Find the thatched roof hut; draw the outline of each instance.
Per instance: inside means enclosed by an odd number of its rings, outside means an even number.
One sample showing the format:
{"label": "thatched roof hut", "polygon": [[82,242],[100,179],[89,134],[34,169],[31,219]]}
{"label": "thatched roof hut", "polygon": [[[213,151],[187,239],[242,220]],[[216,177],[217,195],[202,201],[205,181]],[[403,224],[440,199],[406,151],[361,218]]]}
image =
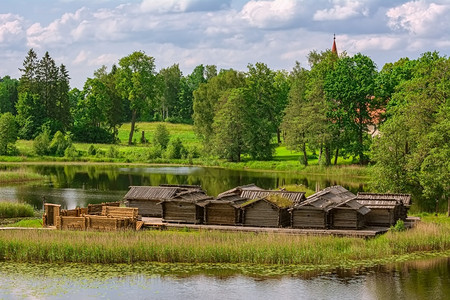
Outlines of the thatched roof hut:
{"label": "thatched roof hut", "polygon": [[365,217],[371,210],[365,206],[361,204],[354,198],[345,201],[330,208],[329,211],[329,219],[331,228],[348,229],[361,229],[366,225],[365,221]]}
{"label": "thatched roof hut", "polygon": [[288,208],[292,206],[292,201],[277,194],[270,194],[262,198],[252,199],[241,204],[242,214],[242,222],[244,226],[269,227],[285,227],[290,225],[290,218]]}
{"label": "thatched roof hut", "polygon": [[165,185],[163,186],[131,186],[124,198],[128,207],[135,207],[139,209],[139,214],[146,217],[161,217],[162,215],[161,206],[156,204],[162,201],[171,199],[175,197],[179,194],[188,191],[197,191],[202,189],[198,186],[182,185]]}
{"label": "thatched roof hut", "polygon": [[209,196],[202,190],[187,190],[178,193],[169,199],[166,199],[158,203],[161,205],[163,222],[190,223],[195,224],[199,224],[203,223],[204,213],[204,202],[208,200],[212,200],[214,197]]}
{"label": "thatched roof hut", "polygon": [[393,226],[399,219],[406,220],[407,214],[411,201],[411,196],[408,194],[395,194],[389,193],[385,194],[369,193],[365,193],[359,192],[356,199],[359,203],[371,209],[371,212],[366,217],[366,221],[368,225],[379,226]]}

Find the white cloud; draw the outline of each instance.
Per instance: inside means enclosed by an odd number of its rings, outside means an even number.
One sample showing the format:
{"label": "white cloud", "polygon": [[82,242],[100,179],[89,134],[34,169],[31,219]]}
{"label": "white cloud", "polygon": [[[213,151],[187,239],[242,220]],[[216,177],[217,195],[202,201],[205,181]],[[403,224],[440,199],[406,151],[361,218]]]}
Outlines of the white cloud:
{"label": "white cloud", "polygon": [[17,15],[9,14],[0,14],[0,43],[12,43],[17,42],[24,38],[25,32],[23,26],[23,18]]}
{"label": "white cloud", "polygon": [[286,23],[292,20],[295,16],[296,12],[300,7],[295,0],[276,0],[272,1],[249,1],[243,8],[241,12],[242,18],[249,22],[250,25],[261,28],[272,28],[277,27]]}
{"label": "white cloud", "polygon": [[389,9],[386,14],[389,19],[388,25],[391,29],[398,30],[405,30],[410,33],[418,35],[432,35],[434,36],[444,34],[448,34],[448,30],[450,27],[450,22],[448,15],[450,12],[450,4],[444,4],[428,3],[425,1],[411,1],[396,7]]}
{"label": "white cloud", "polygon": [[155,13],[180,13],[190,11],[213,11],[222,9],[230,7],[231,1],[229,0],[143,0],[139,8],[144,12]]}
{"label": "white cloud", "polygon": [[313,20],[317,21],[340,20],[345,20],[353,17],[362,15],[363,16],[367,16],[369,11],[368,12],[368,8],[365,7],[364,2],[353,0],[332,0],[334,4],[332,8],[318,10],[314,13]]}

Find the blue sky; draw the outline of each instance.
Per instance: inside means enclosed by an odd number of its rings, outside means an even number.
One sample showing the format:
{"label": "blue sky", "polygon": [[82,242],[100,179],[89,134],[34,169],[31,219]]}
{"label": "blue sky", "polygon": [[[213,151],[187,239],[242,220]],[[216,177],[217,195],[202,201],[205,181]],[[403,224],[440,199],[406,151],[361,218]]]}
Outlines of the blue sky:
{"label": "blue sky", "polygon": [[20,77],[19,70],[28,50],[33,47],[41,58],[47,50],[58,64],[64,63],[70,72],[72,87],[81,88],[87,77],[92,77],[94,71],[103,65],[110,67],[122,57],[140,49],[155,58],[157,70],[178,63],[184,74],[189,74],[198,64],[214,64],[221,68],[232,68],[245,71],[248,63],[265,62],[272,70],[284,69],[290,71],[297,61],[308,68],[306,57],[311,50],[325,50],[331,48],[334,32],[339,52],[344,50],[351,55],[360,52],[371,57],[380,69],[386,62],[394,62],[403,57],[417,58],[422,52],[438,50],[441,55],[449,55],[450,48],[450,0],[426,0],[412,1],[390,0],[231,0],[41,0],[2,0],[0,8],[0,76]]}

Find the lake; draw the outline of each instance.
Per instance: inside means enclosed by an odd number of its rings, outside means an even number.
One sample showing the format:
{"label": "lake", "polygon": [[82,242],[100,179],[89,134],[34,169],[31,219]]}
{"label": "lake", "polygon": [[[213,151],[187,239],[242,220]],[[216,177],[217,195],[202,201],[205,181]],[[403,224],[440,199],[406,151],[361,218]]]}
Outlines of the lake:
{"label": "lake", "polygon": [[[190,265],[150,264],[126,265],[42,264],[0,262],[0,299],[92,299],[96,298],[115,299],[285,299],[401,299],[409,300],[422,299],[447,299],[450,294],[450,257],[407,262],[362,269],[337,270],[323,274],[305,273],[276,276],[260,276],[253,274],[247,275],[231,271],[226,272],[212,271],[205,266],[202,272]],[[193,267],[196,271],[192,272]]]}
{"label": "lake", "polygon": [[287,184],[301,184],[313,190],[320,189],[333,185],[339,184],[355,193],[364,190],[364,179],[339,177],[333,178],[324,176],[299,174],[286,172],[233,170],[217,168],[197,167],[121,167],[110,165],[30,165],[19,166],[0,166],[4,169],[11,170],[18,168],[25,168],[30,171],[47,176],[48,180],[44,183],[35,183],[0,186],[0,199],[10,201],[18,201],[28,203],[41,210],[43,201],[59,204],[68,209],[87,206],[87,204],[121,200],[128,190],[128,186],[139,185],[182,184],[200,185],[210,196],[215,196],[224,191],[238,186],[253,183],[263,188],[274,189]]}

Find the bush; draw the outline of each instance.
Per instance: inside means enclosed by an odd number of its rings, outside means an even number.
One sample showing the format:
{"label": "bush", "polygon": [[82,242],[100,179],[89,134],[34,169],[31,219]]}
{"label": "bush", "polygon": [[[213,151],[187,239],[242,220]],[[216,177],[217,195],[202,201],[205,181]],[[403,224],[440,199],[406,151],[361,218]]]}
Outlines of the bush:
{"label": "bush", "polygon": [[64,156],[65,152],[66,149],[72,145],[72,141],[70,135],[68,134],[64,135],[61,131],[57,131],[54,136],[51,142],[50,147],[50,152],[58,156]]}
{"label": "bush", "polygon": [[65,149],[64,154],[64,156],[70,158],[74,158],[79,156],[79,152],[78,151],[73,144],[71,145]]}
{"label": "bush", "polygon": [[48,128],[44,128],[42,132],[34,139],[33,143],[33,147],[34,151],[37,155],[41,155],[41,156],[50,154],[50,131]]}
{"label": "bush", "polygon": [[154,145],[159,145],[162,149],[166,149],[168,145],[170,140],[170,136],[169,132],[166,127],[166,126],[162,124],[158,124],[156,128],[153,140]]}
{"label": "bush", "polygon": [[155,145],[149,148],[147,159],[151,160],[159,158],[162,158],[164,152],[160,145]]}
{"label": "bush", "polygon": [[188,153],[182,142],[180,138],[176,138],[176,139],[170,142],[165,153],[166,158],[173,159],[177,159],[186,158],[188,154]]}
{"label": "bush", "polygon": [[98,150],[97,149],[94,145],[91,144],[88,149],[87,152],[87,154],[91,156],[95,156],[96,155]]}
{"label": "bush", "polygon": [[395,225],[390,227],[390,230],[394,232],[401,232],[406,230],[406,228],[403,220],[397,220],[396,224]]}
{"label": "bush", "polygon": [[26,217],[30,217],[34,216],[34,212],[33,207],[28,204],[15,203],[5,202],[0,202],[0,218],[5,218]]}
{"label": "bush", "polygon": [[118,158],[120,157],[120,153],[118,149],[117,151],[117,148],[113,146],[110,146],[107,151],[106,156],[109,158]]}

